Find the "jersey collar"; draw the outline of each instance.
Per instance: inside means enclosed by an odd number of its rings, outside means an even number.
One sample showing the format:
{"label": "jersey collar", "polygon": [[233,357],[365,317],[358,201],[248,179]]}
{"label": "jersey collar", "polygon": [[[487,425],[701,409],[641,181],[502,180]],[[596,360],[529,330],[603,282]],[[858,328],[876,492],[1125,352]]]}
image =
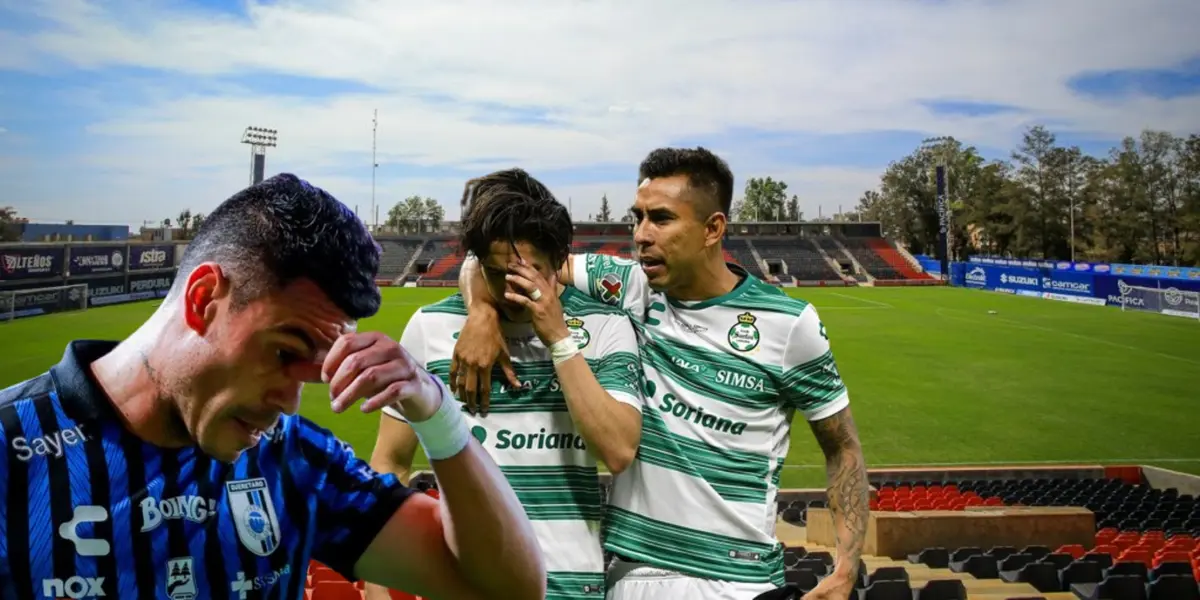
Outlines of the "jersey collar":
{"label": "jersey collar", "polygon": [[65,412],[75,420],[95,420],[112,415],[113,409],[106,394],[95,379],[89,367],[91,363],[107,354],[117,347],[118,342],[94,340],[77,340],[69,343],[60,362],[51,368],[51,372],[59,398]]}
{"label": "jersey collar", "polygon": [[745,293],[753,284],[753,278],[745,268],[734,263],[726,263],[728,268],[739,277],[739,283],[729,292],[720,296],[696,302],[685,302],[667,297],[668,302],[675,308],[689,310],[698,310],[727,302]]}

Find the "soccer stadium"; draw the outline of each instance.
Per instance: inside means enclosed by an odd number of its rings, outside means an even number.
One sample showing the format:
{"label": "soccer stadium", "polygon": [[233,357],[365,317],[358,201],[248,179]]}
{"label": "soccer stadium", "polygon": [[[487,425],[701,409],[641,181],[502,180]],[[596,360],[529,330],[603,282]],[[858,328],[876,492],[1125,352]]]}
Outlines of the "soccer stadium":
{"label": "soccer stadium", "polygon": [[[1200,572],[1200,448],[1196,419],[1200,270],[1129,265],[976,258],[943,264],[884,237],[878,223],[734,223],[725,244],[726,260],[818,307],[855,410],[872,485],[870,526],[857,586],[864,600],[960,600],[1134,598],[1195,599]],[[4,351],[0,375],[8,383],[33,377],[57,361],[70,339],[121,339],[142,323],[170,288],[187,241],[27,242],[0,245],[0,330]],[[834,529],[825,501],[825,460],[807,428],[798,420],[780,482],[777,535],[784,544],[787,580],[803,590],[814,587],[833,565]],[[382,310],[360,326],[398,337],[415,309],[454,294],[464,257],[450,222],[439,234],[376,236],[384,251],[381,268]],[[331,414],[326,386],[308,386],[301,412],[351,443],[360,456],[370,455],[379,422],[377,415]],[[631,223],[576,223],[574,251],[631,257]],[[310,565],[308,600],[359,599],[360,589],[319,564]],[[420,475],[415,485],[432,495],[438,494],[431,476]],[[620,295],[619,282],[607,292]]]}

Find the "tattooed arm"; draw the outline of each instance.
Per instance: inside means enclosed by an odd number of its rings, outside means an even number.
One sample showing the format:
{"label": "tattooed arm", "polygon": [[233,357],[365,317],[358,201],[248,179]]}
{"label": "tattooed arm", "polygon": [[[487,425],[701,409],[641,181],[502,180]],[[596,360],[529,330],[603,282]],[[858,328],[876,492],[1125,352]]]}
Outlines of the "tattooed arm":
{"label": "tattooed arm", "polygon": [[[836,534],[836,562],[832,579],[848,582],[838,586],[828,596],[816,595],[811,598],[846,598],[854,583],[859,562],[864,546],[869,514],[869,491],[864,457],[851,411],[848,406],[830,417],[810,422],[810,426],[826,458],[828,505],[833,517]],[[844,586],[845,594],[837,595]]]}

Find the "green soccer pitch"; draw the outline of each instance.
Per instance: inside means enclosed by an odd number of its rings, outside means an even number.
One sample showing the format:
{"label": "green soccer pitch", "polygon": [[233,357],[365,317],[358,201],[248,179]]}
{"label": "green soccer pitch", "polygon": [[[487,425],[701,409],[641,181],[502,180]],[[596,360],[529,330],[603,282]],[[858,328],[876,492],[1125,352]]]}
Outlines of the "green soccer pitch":
{"label": "green soccer pitch", "polygon": [[[1200,474],[1200,430],[1196,429],[1200,390],[1200,323],[1191,320],[953,288],[799,288],[788,292],[816,304],[826,325],[840,371],[848,387],[869,466],[1138,463]],[[72,338],[118,339],[130,333],[158,304],[144,302],[0,323],[0,387],[37,375],[60,359],[65,344]],[[338,416],[329,411],[327,386],[313,385],[305,389],[302,413],[336,432],[366,458],[374,444],[379,415],[365,415],[354,409]],[[408,318],[417,308],[455,292],[447,288],[385,288],[381,314],[361,324],[362,330],[382,330],[398,339]],[[823,459],[806,426],[797,420],[783,481],[784,487],[823,487]]]}

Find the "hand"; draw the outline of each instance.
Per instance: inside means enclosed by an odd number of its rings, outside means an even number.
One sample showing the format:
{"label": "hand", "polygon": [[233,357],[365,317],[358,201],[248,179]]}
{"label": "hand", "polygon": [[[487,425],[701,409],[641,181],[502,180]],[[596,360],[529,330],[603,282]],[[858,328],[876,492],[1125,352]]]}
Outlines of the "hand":
{"label": "hand", "polygon": [[[559,298],[556,281],[547,281],[539,272],[523,263],[510,265],[506,280],[518,288],[521,292],[505,292],[505,299],[520,304],[530,312],[534,329],[542,343],[547,347],[571,335],[565,324],[565,319]],[[536,301],[531,297],[536,289],[541,292]]]}
{"label": "hand", "polygon": [[855,579],[835,572],[821,580],[818,585],[802,597],[801,600],[848,600],[854,590]]}
{"label": "hand", "polygon": [[508,349],[499,324],[496,309],[490,305],[485,307],[472,305],[465,323],[454,348],[449,374],[450,388],[466,406],[469,413],[474,414],[481,413],[486,416],[490,401],[492,366],[498,362],[511,388],[519,388],[521,384],[514,371]]}
{"label": "hand", "polygon": [[432,380],[433,376],[422,368],[400,344],[380,332],[344,334],[335,341],[322,364],[321,379],[330,384],[331,405],[334,413],[341,413],[357,400],[366,398],[361,407],[362,412],[372,412],[393,404],[408,420],[420,422],[429,418],[441,407],[442,389]]}

